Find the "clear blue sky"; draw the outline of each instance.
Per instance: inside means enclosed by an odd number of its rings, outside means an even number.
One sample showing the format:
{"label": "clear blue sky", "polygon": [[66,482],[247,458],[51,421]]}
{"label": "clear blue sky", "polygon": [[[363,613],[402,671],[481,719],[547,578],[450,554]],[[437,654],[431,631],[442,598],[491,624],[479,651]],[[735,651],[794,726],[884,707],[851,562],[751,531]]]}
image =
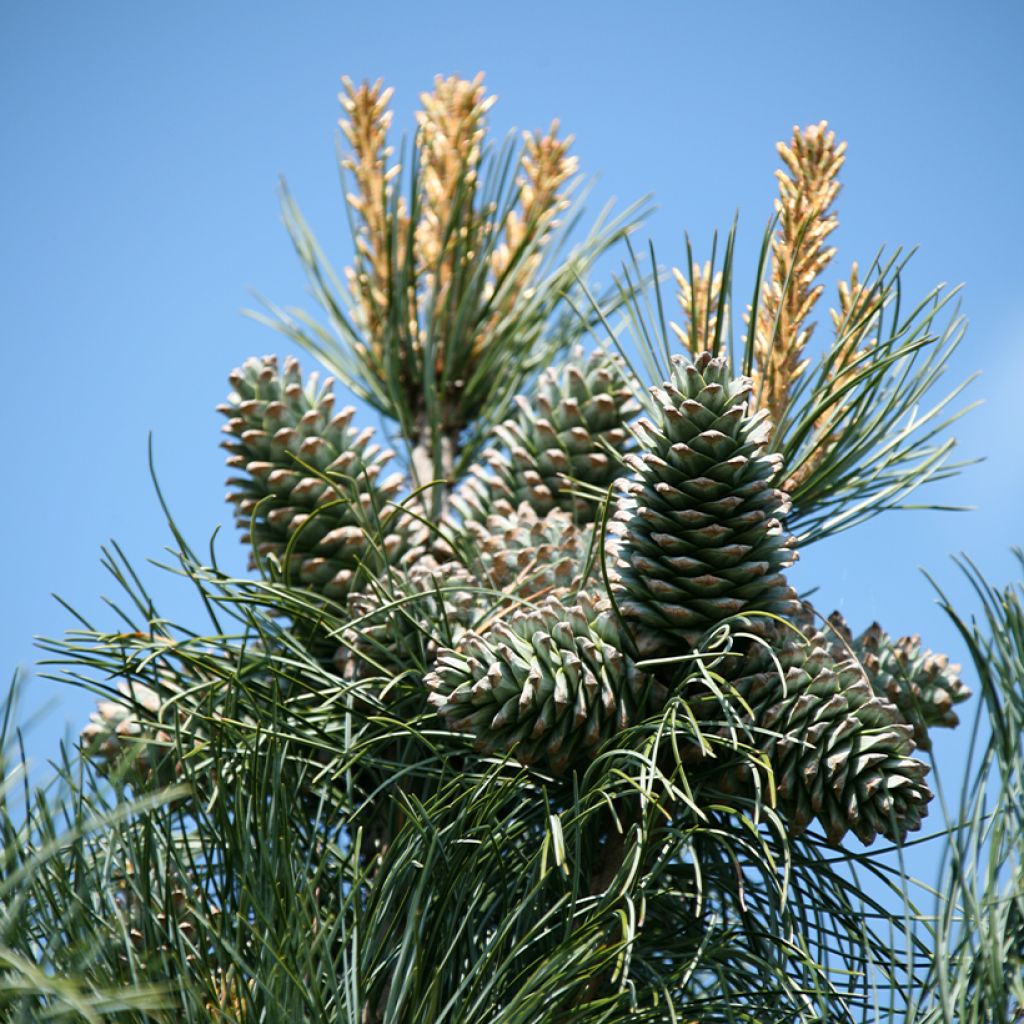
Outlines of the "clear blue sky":
{"label": "clear blue sky", "polygon": [[[1019,183],[1024,153],[1024,6],[1016,2],[787,2],[475,3],[177,2],[173,4],[7,0],[0,7],[1,296],[8,455],[0,514],[6,543],[0,647],[7,671],[34,661],[32,634],[58,635],[71,621],[49,595],[54,590],[101,623],[114,624],[98,597],[115,591],[99,566],[99,546],[114,536],[140,564],[170,543],[146,470],[147,433],[153,432],[160,477],[184,532],[199,545],[222,523],[225,564],[241,570],[245,558],[230,526],[216,413],[230,370],[250,354],[287,351],[281,338],[240,316],[253,288],[281,303],[310,304],[278,215],[277,180],[283,175],[339,265],[349,255],[335,165],[338,79],[381,76],[396,88],[396,125],[407,130],[419,95],[436,73],[485,74],[500,99],[490,119],[496,133],[563,120],[586,172],[599,177],[592,206],[653,193],[659,208],[645,230],[665,264],[684,262],[683,229],[699,248],[741,211],[740,285],[749,291],[753,250],[774,198],[775,141],[799,125],[827,118],[850,146],[840,202],[839,266],[870,259],[880,244],[921,246],[907,284],[917,294],[939,281],[962,282],[971,331],[949,378],[984,371],[971,393],[988,403],[959,429],[964,453],[989,460],[932,496],[980,506],[973,514],[893,514],[805,553],[799,582],[822,586],[821,606],[840,606],[857,629],[877,617],[892,633],[921,632],[930,646],[963,656],[917,567],[928,567],[969,605],[968,594],[946,556],[965,549],[998,581],[1013,571],[1007,548],[1023,541],[1024,482],[1019,435],[1024,348],[1024,201]],[[77,732],[93,699],[67,691],[31,744],[42,758],[68,722]],[[154,572],[147,577],[169,617],[189,613],[186,598]],[[34,681],[30,704],[54,695],[52,686]],[[956,753],[958,739],[943,735],[938,753]]]}

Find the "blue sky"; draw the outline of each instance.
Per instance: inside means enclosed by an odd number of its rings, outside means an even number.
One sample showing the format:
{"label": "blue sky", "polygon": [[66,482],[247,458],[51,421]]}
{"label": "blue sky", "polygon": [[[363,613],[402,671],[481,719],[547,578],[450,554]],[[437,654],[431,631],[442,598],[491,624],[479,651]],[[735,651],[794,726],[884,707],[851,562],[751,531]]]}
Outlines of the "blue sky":
{"label": "blue sky", "polygon": [[[575,136],[582,170],[597,177],[591,208],[652,193],[658,207],[640,236],[653,238],[663,264],[684,263],[683,231],[688,228],[699,253],[740,210],[739,287],[749,293],[755,246],[772,207],[775,140],[824,117],[850,145],[841,194],[838,268],[870,260],[880,244],[921,246],[906,278],[910,293],[920,294],[939,281],[966,282],[962,306],[972,325],[948,381],[982,370],[970,396],[987,402],[958,427],[963,453],[988,460],[932,494],[936,500],[978,505],[972,514],[894,513],[804,553],[800,583],[821,585],[821,606],[841,607],[857,629],[877,617],[892,633],[921,632],[930,646],[964,656],[917,566],[927,567],[970,609],[969,594],[946,556],[964,549],[998,582],[1013,574],[1008,547],[1021,542],[1020,380],[1024,371],[1024,203],[1019,186],[1024,144],[1023,6],[1015,2],[713,3],[586,3],[446,4],[5,2],[0,8],[0,180],[3,199],[0,268],[8,443],[2,522],[7,549],[0,645],[7,671],[34,662],[33,634],[57,635],[72,623],[53,590],[101,624],[114,625],[99,596],[116,590],[99,565],[99,547],[113,536],[140,565],[170,542],[147,472],[147,434],[153,433],[159,475],[181,527],[200,546],[222,524],[223,563],[241,571],[245,555],[230,526],[215,405],[224,397],[228,372],[250,354],[289,351],[282,338],[239,315],[255,290],[283,304],[311,305],[279,218],[277,187],[282,174],[338,265],[349,255],[335,162],[338,78],[382,77],[396,88],[396,127],[408,130],[418,97],[437,73],[471,75],[482,69],[499,100],[491,115],[492,132],[546,126],[556,115]],[[32,680],[28,705],[58,699],[29,748],[43,759],[66,726],[78,731],[93,698]],[[146,577],[169,618],[192,614],[185,590],[151,571]],[[939,756],[956,755],[960,739],[939,737]]]}

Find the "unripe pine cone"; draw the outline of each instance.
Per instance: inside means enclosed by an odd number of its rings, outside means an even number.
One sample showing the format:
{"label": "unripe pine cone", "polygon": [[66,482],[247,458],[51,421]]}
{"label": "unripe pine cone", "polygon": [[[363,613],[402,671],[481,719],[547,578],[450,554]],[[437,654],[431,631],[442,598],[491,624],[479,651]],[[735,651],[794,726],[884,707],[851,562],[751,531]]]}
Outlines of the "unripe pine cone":
{"label": "unripe pine cone", "polygon": [[485,754],[510,752],[524,765],[545,762],[552,772],[560,773],[589,759],[604,741],[648,714],[665,699],[665,690],[618,648],[618,631],[611,618],[584,600],[570,607],[550,598],[534,608],[516,611],[481,634],[467,634],[458,648],[440,651],[436,669],[426,678],[430,702],[453,730],[470,734],[477,750]]}
{"label": "unripe pine cone", "polygon": [[335,666],[348,678],[365,678],[367,672],[380,675],[386,667],[400,673],[405,666],[408,637],[416,634],[428,659],[432,659],[438,646],[454,646],[468,629],[485,629],[489,621],[508,612],[509,607],[544,596],[564,597],[582,587],[584,570],[590,565],[592,579],[601,571],[595,552],[591,551],[593,529],[575,527],[569,514],[556,509],[540,517],[524,502],[514,511],[506,501],[498,501],[485,523],[467,522],[463,528],[473,544],[464,566],[438,544],[436,551],[420,557],[411,567],[388,576],[386,594],[380,587],[350,595],[347,608],[354,625],[336,653]]}
{"label": "unripe pine cone", "polygon": [[932,749],[928,730],[933,727],[955,728],[960,720],[952,707],[970,698],[971,692],[959,676],[960,666],[950,663],[946,655],[936,654],[923,647],[919,636],[905,636],[894,641],[876,622],[855,638],[842,615],[837,610],[828,618],[835,635],[836,646],[853,654],[861,664],[873,689],[886,697],[896,705],[903,719],[913,727],[917,745],[926,750]]}
{"label": "unripe pine cone", "polygon": [[[745,719],[748,744],[765,753],[771,764],[781,812],[793,834],[800,834],[816,817],[830,842],[836,845],[849,830],[868,845],[878,834],[899,842],[919,827],[932,794],[924,781],[929,767],[913,756],[913,731],[890,701],[874,692],[855,659],[836,660],[825,636],[812,630],[806,638],[787,627],[766,627],[763,640],[751,642],[746,658],[719,659],[715,671],[722,674],[722,687],[731,707],[726,715],[717,696],[708,693],[692,702],[697,717],[708,723],[719,716],[724,721],[718,732],[723,736]],[[751,763],[746,759],[739,769],[742,783]]]}
{"label": "unripe pine cone", "polygon": [[372,676],[396,676],[410,669],[410,643],[419,644],[429,662],[433,661],[439,646],[454,644],[484,616],[491,605],[480,583],[458,562],[439,562],[427,555],[406,571],[391,575],[387,594],[373,589],[350,594],[346,605],[351,624],[343,633],[333,660],[337,670],[347,679],[366,679]]}
{"label": "unripe pine cone", "polygon": [[[601,496],[625,473],[621,457],[634,446],[626,424],[640,411],[623,374],[622,359],[599,349],[586,358],[578,346],[564,364],[541,373],[533,398],[517,396],[518,413],[494,429],[502,448],[489,448],[483,455],[494,475],[476,469],[453,497],[453,506],[465,521],[483,521],[494,509],[494,502],[504,499],[515,508],[525,501],[540,517],[556,509],[570,513],[577,525],[594,522]],[[581,484],[592,497],[572,493]]]}
{"label": "unripe pine cone", "polygon": [[731,379],[726,361],[704,352],[693,362],[675,356],[671,381],[651,390],[657,421],[641,420],[635,431],[641,451],[625,459],[633,471],[616,516],[621,545],[615,588],[620,613],[634,626],[638,646],[646,654],[676,653],[691,646],[710,628],[731,616],[754,610],[793,617],[801,608],[782,573],[796,559],[791,540],[780,523],[790,507],[788,497],[774,486],[782,456],[765,452],[770,429],[765,412],[750,412],[751,381],[744,377]]}
{"label": "unripe pine cone", "polygon": [[117,687],[123,699],[119,701],[108,700],[100,701],[81,732],[80,741],[83,752],[94,761],[104,774],[122,773],[126,782],[138,791],[169,785],[180,779],[180,765],[172,756],[175,724],[165,719],[175,715],[183,727],[187,719],[168,699],[181,690],[169,676],[162,683],[163,697],[153,688],[139,682],[120,681]]}
{"label": "unripe pine cone", "polygon": [[[139,877],[135,865],[128,859],[112,870],[113,898],[121,928],[125,930],[144,965],[152,958],[176,957],[184,943],[194,950],[205,922],[211,921],[222,913],[219,907],[189,878],[179,870],[169,869],[161,876],[154,869],[148,878]],[[189,952],[186,959],[191,964],[198,960],[198,952]]]}
{"label": "unripe pine cone", "polygon": [[393,454],[372,443],[373,429],[358,430],[350,425],[355,411],[351,406],[334,415],[330,380],[318,387],[315,373],[303,387],[298,361],[288,357],[281,373],[275,356],[251,359],[229,376],[235,390],[218,409],[229,418],[223,429],[231,438],[222,445],[229,451],[228,465],[242,474],[229,480],[228,500],[236,506],[236,523],[252,540],[258,562],[278,568],[286,582],[306,587],[332,599],[341,599],[367,578],[402,560],[419,541],[412,519],[389,503],[403,487],[403,474],[395,473],[381,481],[378,476]]}
{"label": "unripe pine cone", "polygon": [[540,515],[525,501],[516,508],[500,499],[484,523],[471,521],[464,524],[465,531],[474,542],[475,556],[470,565],[478,571],[481,586],[525,600],[549,594],[557,596],[580,589],[586,581],[582,578],[590,560],[590,580],[600,575],[599,553],[592,550],[594,532],[592,527],[574,525],[572,515],[559,509]]}

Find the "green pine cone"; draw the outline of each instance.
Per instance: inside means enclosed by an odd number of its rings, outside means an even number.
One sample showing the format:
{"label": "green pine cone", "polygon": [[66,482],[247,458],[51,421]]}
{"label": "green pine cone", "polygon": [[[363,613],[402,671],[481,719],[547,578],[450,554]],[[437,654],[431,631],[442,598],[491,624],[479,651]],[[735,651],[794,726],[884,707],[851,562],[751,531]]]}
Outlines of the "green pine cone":
{"label": "green pine cone", "polygon": [[423,659],[425,663],[432,663],[439,647],[457,644],[462,636],[482,620],[494,603],[482,585],[458,561],[440,562],[428,554],[406,571],[390,575],[388,593],[369,590],[350,594],[347,603],[350,625],[343,633],[333,660],[336,669],[347,679],[364,679],[372,676],[391,678],[407,673]]}
{"label": "green pine cone", "polygon": [[[919,827],[932,794],[924,781],[929,767],[913,756],[913,731],[889,700],[873,692],[859,665],[852,658],[836,661],[823,634],[812,631],[805,639],[791,630],[768,629],[771,650],[755,642],[746,658],[721,661],[716,669],[726,677],[725,691],[732,709],[719,733],[725,736],[737,717],[747,722],[747,742],[766,754],[772,767],[781,813],[794,834],[800,834],[816,817],[831,843],[837,844],[849,830],[867,845],[879,834],[899,842]],[[722,712],[717,697],[707,694],[693,701],[699,717],[707,720]]]}
{"label": "green pine cone", "polygon": [[896,706],[904,720],[913,727],[916,745],[926,750],[932,749],[928,730],[933,727],[954,728],[960,723],[953,706],[969,699],[971,692],[959,678],[960,666],[949,662],[948,657],[923,648],[919,636],[902,637],[895,641],[876,622],[858,636],[853,636],[841,614],[835,611],[828,619],[838,637],[840,647],[853,653],[862,665],[874,691],[885,696]]}
{"label": "green pine cone", "polygon": [[[575,527],[569,514],[556,509],[541,518],[524,502],[515,510],[501,500],[484,523],[465,523],[466,538],[472,542],[464,563],[455,560],[453,552],[440,545],[405,570],[390,574],[387,595],[378,589],[351,594],[347,607],[354,626],[352,637],[339,647],[334,664],[348,677],[353,677],[351,657],[355,654],[368,664],[387,665],[400,672],[407,659],[401,653],[413,635],[424,643],[418,647],[431,658],[438,645],[451,647],[471,628],[485,629],[488,621],[527,601],[549,596],[564,599],[581,588],[591,549],[592,529]],[[601,571],[595,559],[590,559],[591,580]]]}
{"label": "green pine cone", "polygon": [[289,357],[281,374],[275,357],[249,360],[229,377],[235,391],[219,410],[230,418],[223,429],[232,437],[222,445],[230,452],[227,465],[243,474],[229,480],[228,500],[235,505],[237,525],[251,538],[258,562],[274,568],[290,583],[301,585],[332,599],[341,599],[369,577],[400,561],[417,545],[410,518],[388,503],[404,487],[399,472],[380,482],[379,474],[393,453],[372,443],[372,428],[360,432],[350,425],[355,410],[349,407],[334,415],[330,380],[319,387],[314,373],[303,388],[298,362]]}
{"label": "green pine cone", "polygon": [[475,556],[470,563],[477,571],[482,585],[524,600],[547,595],[562,596],[581,587],[589,558],[592,563],[589,576],[593,580],[600,572],[600,566],[591,555],[593,531],[590,527],[574,525],[572,515],[557,508],[539,516],[526,501],[514,509],[507,502],[498,501],[484,523],[470,521],[465,524],[465,531],[474,540]]}
{"label": "green pine cone", "polygon": [[[462,487],[453,502],[465,521],[485,519],[498,499],[506,499],[514,508],[526,501],[541,517],[556,508],[571,514],[577,524],[593,523],[602,497],[613,483],[625,473],[621,457],[633,447],[627,423],[640,411],[624,378],[621,359],[599,349],[586,358],[581,347],[576,347],[568,361],[541,374],[532,401],[518,395],[519,412],[493,431],[505,450],[490,448],[484,456],[494,476],[477,472]],[[572,493],[576,488],[591,496]]]}
{"label": "green pine cone", "polygon": [[349,595],[347,606],[352,625],[334,657],[334,665],[347,679],[405,671],[421,655],[431,664],[439,646],[453,647],[469,629],[485,630],[489,622],[528,601],[549,596],[568,599],[583,585],[583,574],[589,563],[593,580],[601,569],[591,556],[592,529],[575,527],[569,514],[556,509],[541,518],[525,502],[516,510],[500,500],[485,523],[468,522],[464,527],[472,547],[465,552],[466,562],[456,561],[452,551],[439,544],[411,566],[389,574],[386,593],[379,587]]}
{"label": "green pine cone", "polygon": [[100,701],[80,735],[81,748],[104,774],[118,773],[136,792],[167,786],[180,780],[181,766],[173,755],[175,736],[175,717],[183,729],[195,723],[170,698],[181,689],[168,674],[162,683],[167,696],[163,696],[151,687],[139,682],[120,682],[117,687],[123,699]]}
{"label": "green pine cone", "polygon": [[645,653],[671,652],[692,644],[718,622],[751,609],[789,616],[799,613],[799,604],[782,573],[796,558],[781,521],[790,507],[786,495],[774,487],[781,456],[765,453],[769,430],[765,412],[749,413],[750,380],[744,377],[731,379],[726,361],[704,352],[692,363],[675,356],[671,382],[651,390],[658,409],[658,423],[641,420],[636,431],[641,453],[626,458],[634,473],[616,516],[622,537],[616,596],[622,615],[635,624],[637,643]]}
{"label": "green pine cone", "polygon": [[598,616],[587,602],[567,607],[551,599],[531,609],[517,611],[482,634],[468,633],[458,648],[441,651],[436,668],[426,679],[430,701],[453,730],[470,734],[478,751],[487,754],[509,751],[524,765],[545,761],[553,772],[560,773],[590,757],[605,740],[640,719],[664,697],[664,690],[632,662],[617,646],[618,632],[607,612]]}

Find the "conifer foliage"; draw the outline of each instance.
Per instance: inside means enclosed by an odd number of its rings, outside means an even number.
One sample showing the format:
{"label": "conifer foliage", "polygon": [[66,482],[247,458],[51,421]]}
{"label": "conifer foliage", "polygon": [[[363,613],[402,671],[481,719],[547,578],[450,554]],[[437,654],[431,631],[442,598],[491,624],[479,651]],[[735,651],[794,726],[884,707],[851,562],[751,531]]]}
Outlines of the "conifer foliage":
{"label": "conifer foliage", "polygon": [[[680,1021],[945,1020],[942,998],[980,985],[975,972],[933,986],[938,951],[968,961],[945,907],[942,928],[901,897],[889,908],[860,890],[853,872],[866,844],[900,846],[933,805],[924,752],[969,694],[957,668],[912,637],[895,641],[876,624],[859,635],[799,597],[790,575],[801,548],[898,505],[921,484],[953,474],[947,398],[934,390],[961,329],[938,290],[908,313],[893,306],[904,258],[880,259],[840,283],[829,336],[817,352],[812,315],[824,292],[845,146],[824,123],[796,130],[780,151],[779,194],[750,309],[732,316],[733,236],[723,258],[675,271],[682,322],[650,323],[646,272],[630,266],[618,289],[602,295],[586,282],[592,265],[638,226],[639,209],[579,233],[575,157],[557,125],[500,146],[488,141],[489,97],[481,78],[437,78],[398,164],[391,134],[390,89],[344,81],[342,130],[354,259],[337,275],[289,196],[285,216],[323,317],[271,307],[263,317],[323,364],[324,382],[293,359],[253,358],[232,373],[224,413],[231,504],[254,574],[236,579],[200,559],[178,533],[179,569],[199,591],[212,623],[209,636],[165,621],[116,549],[107,562],[136,606],[129,631],[83,630],[48,645],[55,673],[107,692],[81,736],[82,776],[68,764],[70,833],[54,843],[52,798],[40,794],[19,830],[8,821],[0,894],[20,910],[2,912],[0,1001],[12,1020],[331,1021],[358,1024]],[[380,415],[399,452],[375,444],[366,406]],[[365,406],[335,409],[335,379]],[[40,898],[48,885],[64,911]]]}

